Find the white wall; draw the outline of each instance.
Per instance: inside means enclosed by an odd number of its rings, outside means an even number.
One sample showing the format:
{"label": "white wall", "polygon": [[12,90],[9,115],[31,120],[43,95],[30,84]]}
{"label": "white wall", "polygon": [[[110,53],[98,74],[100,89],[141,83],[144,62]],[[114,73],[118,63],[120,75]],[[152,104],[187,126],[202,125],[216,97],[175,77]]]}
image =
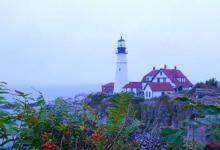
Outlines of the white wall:
{"label": "white wall", "polygon": [[[175,83],[174,85],[171,80],[170,81],[170,77],[169,79],[166,74],[162,71],[162,74],[159,72],[155,77],[152,82],[157,82],[157,78],[166,78],[166,82],[168,82],[174,87],[175,87]],[[163,82],[163,79],[160,79],[160,82]]]}
{"label": "white wall", "polygon": [[[149,85],[148,84],[144,91],[144,97],[145,99],[149,99],[152,98],[152,91]],[[150,96],[149,98],[149,94],[150,92]]]}
{"label": "white wall", "polygon": [[128,88],[127,87],[126,92],[130,92],[135,94],[136,96],[137,92],[137,89],[135,88]]}
{"label": "white wall", "polygon": [[[158,97],[162,96],[162,92],[165,94],[171,94],[175,92],[171,91],[152,91],[149,85],[148,84],[144,91],[144,98],[146,99],[150,99],[154,97]],[[149,95],[149,91],[150,93],[150,98]]]}
{"label": "white wall", "polygon": [[116,63],[127,63],[127,54],[122,53],[118,53],[116,57],[117,57]]}
{"label": "white wall", "polygon": [[128,83],[128,78],[127,63],[127,59],[126,55],[128,54],[117,54],[116,70],[115,81],[114,93],[119,93],[124,91],[123,87]]}

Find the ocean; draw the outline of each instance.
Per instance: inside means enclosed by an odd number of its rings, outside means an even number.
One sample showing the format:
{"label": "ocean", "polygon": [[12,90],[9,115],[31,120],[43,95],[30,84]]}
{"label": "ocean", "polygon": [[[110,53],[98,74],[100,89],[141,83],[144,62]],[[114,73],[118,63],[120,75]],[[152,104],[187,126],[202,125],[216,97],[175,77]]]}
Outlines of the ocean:
{"label": "ocean", "polygon": [[[46,101],[49,102],[54,100],[58,97],[70,98],[74,98],[76,95],[80,95],[81,94],[86,95],[92,93],[100,92],[101,90],[101,86],[97,84],[83,84],[81,85],[70,85],[64,86],[66,85],[58,86],[45,85],[43,86],[29,86],[25,85],[8,86],[8,87],[11,91],[11,92],[15,93],[14,90],[18,90],[23,92],[27,94],[30,94],[29,97],[36,98],[39,96],[39,91],[42,93]],[[8,95],[7,100],[12,101],[14,100],[9,96]]]}

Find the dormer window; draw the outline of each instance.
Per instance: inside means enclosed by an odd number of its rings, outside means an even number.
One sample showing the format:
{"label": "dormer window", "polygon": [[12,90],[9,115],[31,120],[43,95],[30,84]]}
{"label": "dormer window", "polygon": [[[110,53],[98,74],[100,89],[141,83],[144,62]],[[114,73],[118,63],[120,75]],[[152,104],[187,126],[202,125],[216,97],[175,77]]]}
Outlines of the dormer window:
{"label": "dormer window", "polygon": [[160,78],[157,78],[157,82],[160,83]]}
{"label": "dormer window", "polygon": [[166,78],[163,78],[163,82],[166,82]]}
{"label": "dormer window", "polygon": [[180,77],[182,78],[178,78],[176,79],[180,82],[185,82],[186,80],[186,78]]}
{"label": "dormer window", "polygon": [[160,75],[162,76],[162,71],[160,71]]}

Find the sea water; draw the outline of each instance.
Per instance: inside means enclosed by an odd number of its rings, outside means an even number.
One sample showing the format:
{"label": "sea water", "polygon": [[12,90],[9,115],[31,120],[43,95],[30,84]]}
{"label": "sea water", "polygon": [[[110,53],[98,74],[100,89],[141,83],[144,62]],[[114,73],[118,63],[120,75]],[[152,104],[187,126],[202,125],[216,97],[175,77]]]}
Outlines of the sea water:
{"label": "sea water", "polygon": [[[8,87],[11,91],[11,92],[15,94],[15,90],[21,91],[25,93],[26,94],[30,94],[29,97],[36,98],[40,95],[39,92],[41,92],[47,102],[53,101],[57,98],[60,97],[69,98],[73,98],[77,95],[82,94],[86,95],[87,94],[99,92],[101,91],[100,86],[101,85],[93,84],[84,84],[80,85],[49,85],[39,86],[41,85],[36,86],[26,85],[27,86],[22,85],[8,86]],[[7,101],[8,99],[11,103],[12,102],[15,100],[11,96],[7,95]]]}

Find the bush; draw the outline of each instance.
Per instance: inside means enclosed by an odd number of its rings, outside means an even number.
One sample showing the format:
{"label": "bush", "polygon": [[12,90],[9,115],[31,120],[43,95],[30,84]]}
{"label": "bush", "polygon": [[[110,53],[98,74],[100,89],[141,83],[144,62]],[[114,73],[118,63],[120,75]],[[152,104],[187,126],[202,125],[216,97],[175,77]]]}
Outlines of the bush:
{"label": "bush", "polygon": [[[60,97],[56,99],[53,106],[48,107],[42,93],[39,93],[39,96],[36,100],[30,97],[30,95],[19,91],[12,92],[6,88],[6,83],[0,82],[0,94],[2,95],[0,98],[0,106],[6,106],[11,107],[12,113],[0,109],[0,148],[19,149],[29,149],[34,150],[41,149],[50,150],[73,149],[107,149],[118,148],[135,147],[137,146],[135,142],[128,138],[128,134],[132,133],[133,126],[132,122],[133,118],[132,114],[133,110],[129,108],[130,99],[130,95],[126,94],[119,95],[115,98],[112,106],[108,113],[109,117],[108,121],[106,125],[98,125],[99,118],[91,107],[85,103],[69,102]],[[5,94],[12,96],[16,99],[16,103],[9,103],[5,97]],[[30,104],[30,100],[34,100],[36,102],[36,106],[34,107]],[[101,99],[100,97],[96,99]]]}

